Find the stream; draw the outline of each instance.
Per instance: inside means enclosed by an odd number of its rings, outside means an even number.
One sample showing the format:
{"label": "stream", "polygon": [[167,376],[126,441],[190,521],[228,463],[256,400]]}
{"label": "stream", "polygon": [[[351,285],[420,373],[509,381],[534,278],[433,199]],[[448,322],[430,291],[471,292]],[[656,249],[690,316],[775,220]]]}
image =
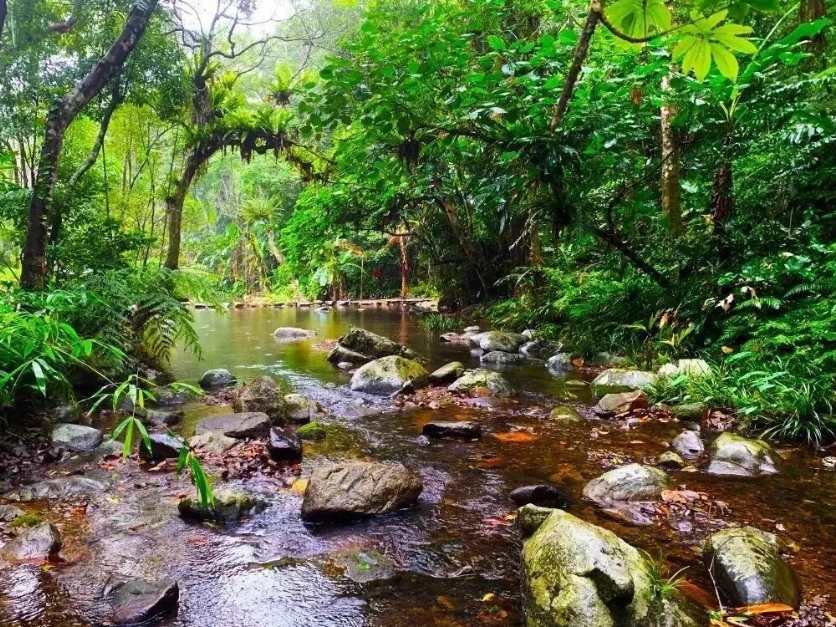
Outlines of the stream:
{"label": "stream", "polygon": [[[667,517],[648,527],[629,526],[607,516],[580,500],[584,484],[608,469],[631,462],[652,462],[683,427],[677,421],[627,424],[590,418],[577,422],[549,421],[548,413],[557,403],[572,402],[583,410],[592,402],[583,388],[567,385],[538,362],[498,367],[517,392],[512,399],[448,405],[435,409],[357,395],[347,389],[350,374],[327,363],[320,341],[336,338],[355,325],[399,341],[429,359],[429,371],[455,359],[476,368],[480,359],[465,346],[444,344],[403,311],[342,309],[326,312],[304,309],[245,308],[222,314],[208,309],[194,312],[203,348],[203,361],[183,352],[171,361],[175,379],[194,383],[209,368],[227,368],[242,381],[269,374],[285,388],[317,400],[325,407],[326,440],[305,443],[302,478],[325,459],[397,460],[420,472],[425,487],[417,507],[349,524],[304,524],[300,518],[301,496],[290,487],[296,477],[256,477],[229,480],[230,487],[244,487],[268,500],[268,509],[241,523],[224,527],[185,522],[177,516],[177,499],[193,490],[186,477],[138,464],[135,459],[92,464],[82,456],[40,470],[46,478],[82,474],[108,484],[107,491],[78,498],[37,500],[17,505],[54,523],[65,537],[60,560],[47,564],[22,564],[0,571],[0,625],[7,627],[90,627],[103,623],[102,587],[112,573],[146,578],[173,577],[180,585],[179,613],[157,623],[169,627],[460,626],[520,624],[518,570],[520,543],[507,493],[519,486],[544,482],[561,486],[572,501],[572,514],[610,529],[629,543],[665,558],[672,571],[686,568],[685,577],[702,590],[711,590],[699,553],[707,534],[732,524],[749,524],[778,534],[790,548],[790,560],[803,582],[805,596],[826,595],[836,601],[836,507],[836,473],[823,469],[820,459],[804,448],[781,448],[786,464],[781,474],[749,480],[710,476],[701,470],[671,473],[677,486],[708,495],[699,513],[671,506]],[[431,420],[476,420],[485,432],[478,442],[435,440],[424,446],[417,441],[422,425]],[[312,340],[280,344],[271,335],[279,326],[303,327],[318,333]],[[186,436],[197,419],[229,408],[190,402],[181,430]],[[583,371],[567,376],[590,380],[596,373]],[[522,432],[534,437],[502,438],[502,434]],[[715,435],[702,432],[707,446]]]}

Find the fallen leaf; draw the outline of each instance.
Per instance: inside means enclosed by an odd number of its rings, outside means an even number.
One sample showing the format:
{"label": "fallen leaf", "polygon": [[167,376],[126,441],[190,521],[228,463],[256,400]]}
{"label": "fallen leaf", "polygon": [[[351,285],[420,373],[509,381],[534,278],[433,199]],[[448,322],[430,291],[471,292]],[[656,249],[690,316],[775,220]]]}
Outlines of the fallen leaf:
{"label": "fallen leaf", "polygon": [[767,603],[763,604],[759,604],[738,608],[732,611],[736,614],[754,615],[793,612],[794,608],[788,605],[780,603]]}
{"label": "fallen leaf", "polygon": [[308,484],[308,479],[298,479],[291,485],[291,491],[295,494],[300,495],[304,495]]}
{"label": "fallen leaf", "polygon": [[492,436],[503,443],[530,443],[539,439],[537,435],[524,431],[513,431],[515,432],[497,433],[493,433]]}

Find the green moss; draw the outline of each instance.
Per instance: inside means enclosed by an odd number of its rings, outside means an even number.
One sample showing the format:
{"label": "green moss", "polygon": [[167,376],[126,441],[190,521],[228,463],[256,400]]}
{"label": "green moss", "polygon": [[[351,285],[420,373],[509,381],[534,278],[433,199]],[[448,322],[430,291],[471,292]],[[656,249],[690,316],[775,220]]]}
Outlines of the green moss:
{"label": "green moss", "polygon": [[327,434],[323,425],[317,421],[313,421],[301,426],[297,430],[297,435],[303,440],[320,440],[325,438]]}
{"label": "green moss", "polygon": [[25,514],[16,518],[10,523],[10,527],[12,528],[33,527],[42,524],[44,521],[43,517],[37,514],[29,513],[30,514]]}

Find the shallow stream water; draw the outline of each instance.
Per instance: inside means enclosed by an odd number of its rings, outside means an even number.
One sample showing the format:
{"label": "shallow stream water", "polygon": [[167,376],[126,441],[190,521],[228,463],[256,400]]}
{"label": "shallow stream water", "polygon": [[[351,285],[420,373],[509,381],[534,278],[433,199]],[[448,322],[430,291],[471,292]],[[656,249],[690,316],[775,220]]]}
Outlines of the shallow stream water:
{"label": "shallow stream water", "polygon": [[[205,359],[178,354],[171,363],[176,379],[194,382],[207,368],[225,367],[244,380],[269,373],[287,388],[319,400],[328,409],[326,440],[306,445],[302,477],[324,459],[359,458],[400,461],[420,471],[426,486],[417,507],[391,515],[345,525],[305,525],[298,516],[302,498],[277,478],[256,478],[230,482],[267,498],[268,509],[237,526],[217,527],[185,523],[176,514],[177,499],[192,490],[186,479],[119,460],[106,468],[65,465],[49,475],[83,472],[113,484],[106,493],[75,501],[32,502],[21,506],[54,522],[66,536],[62,562],[46,565],[20,565],[0,572],[0,625],[7,627],[89,627],[102,621],[101,587],[111,573],[150,578],[169,576],[179,581],[181,600],[178,614],[159,623],[165,627],[464,626],[521,624],[517,606],[519,543],[508,493],[517,486],[546,482],[562,486],[573,502],[573,514],[611,529],[627,541],[654,554],[663,553],[672,571],[686,567],[685,576],[701,589],[710,589],[698,554],[707,532],[733,524],[751,524],[776,533],[785,541],[808,595],[828,594],[836,599],[836,508],[836,474],[823,469],[818,458],[801,449],[781,450],[787,462],[781,475],[750,481],[715,478],[702,471],[673,473],[676,484],[709,495],[700,513],[675,510],[649,527],[627,526],[598,512],[580,500],[583,485],[614,465],[653,460],[682,428],[677,422],[625,425],[590,418],[578,423],[549,422],[549,409],[567,400],[582,407],[591,401],[538,362],[501,368],[518,393],[513,400],[476,407],[390,408],[388,402],[360,397],[347,390],[348,374],[333,367],[317,344],[357,325],[397,340],[427,357],[432,369],[454,359],[476,368],[479,359],[467,347],[442,344],[403,311],[310,310],[257,308],[221,314],[209,310],[195,312]],[[424,422],[472,418],[482,423],[484,435],[478,442],[436,441],[425,447],[416,441]],[[278,326],[298,326],[318,332],[311,341],[279,345],[271,336]],[[184,430],[199,417],[223,409],[192,404]],[[516,429],[533,437],[501,439]]]}

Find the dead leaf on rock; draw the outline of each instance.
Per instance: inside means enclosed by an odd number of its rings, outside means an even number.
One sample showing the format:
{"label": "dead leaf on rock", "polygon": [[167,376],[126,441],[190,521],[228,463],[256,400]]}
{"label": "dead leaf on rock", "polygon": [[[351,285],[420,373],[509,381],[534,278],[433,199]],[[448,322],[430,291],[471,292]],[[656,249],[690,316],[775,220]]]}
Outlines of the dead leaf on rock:
{"label": "dead leaf on rock", "polygon": [[524,431],[513,431],[515,432],[497,433],[493,433],[492,436],[503,443],[530,443],[540,439],[537,435]]}

